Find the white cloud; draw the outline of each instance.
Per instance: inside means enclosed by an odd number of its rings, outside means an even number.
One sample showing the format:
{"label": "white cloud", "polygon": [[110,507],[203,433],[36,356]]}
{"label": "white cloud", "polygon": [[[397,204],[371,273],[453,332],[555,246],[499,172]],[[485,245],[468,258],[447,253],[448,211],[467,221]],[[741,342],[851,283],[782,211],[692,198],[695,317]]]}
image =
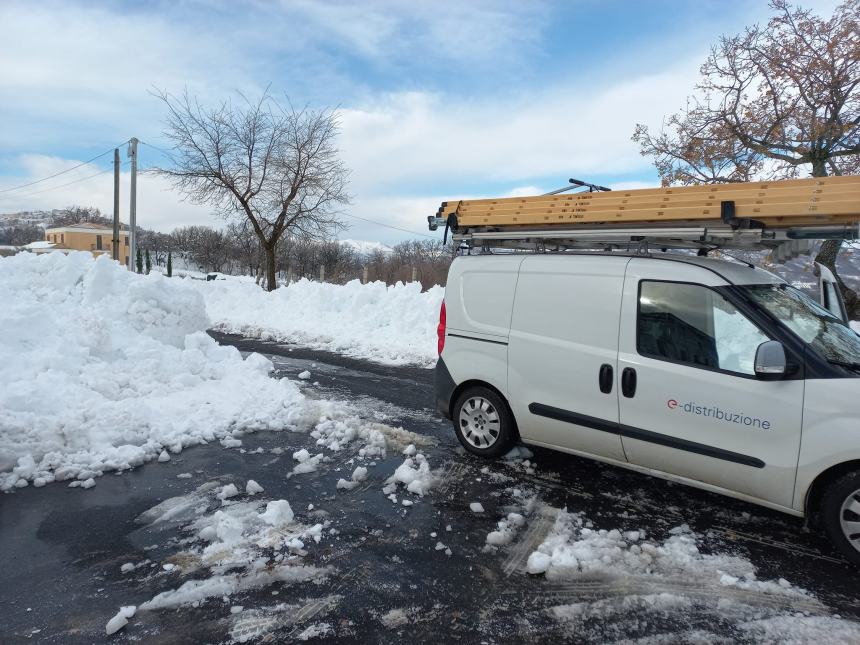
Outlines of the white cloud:
{"label": "white cloud", "polygon": [[659,124],[662,117],[682,104],[695,76],[695,67],[691,62],[657,74],[618,82],[610,86],[587,88],[571,83],[532,92],[526,96],[502,98],[495,96],[469,101],[453,101],[449,97],[417,92],[389,95],[370,105],[343,109],[343,153],[357,186],[407,190],[444,181],[461,183],[466,177],[478,184],[486,181],[519,183],[535,178],[581,176],[595,179],[640,170],[646,165],[630,138],[637,122]]}
{"label": "white cloud", "polygon": [[186,86],[202,97],[220,96],[233,89],[254,89],[260,87],[248,80],[254,67],[246,51],[234,51],[210,31],[182,21],[177,22],[157,13],[118,14],[94,5],[0,2],[0,22],[3,26],[3,46],[0,50],[0,116],[9,127],[0,128],[0,147],[11,148],[49,143],[55,146],[86,145],[94,141],[116,143],[131,136],[148,137],[160,131],[161,108],[157,100],[147,92],[155,87],[178,91]]}
{"label": "white cloud", "polygon": [[324,47],[341,45],[362,56],[396,64],[396,57],[405,54],[461,62],[491,62],[496,65],[522,57],[524,50],[536,44],[549,16],[547,2],[533,0],[526,3],[513,0],[414,0],[408,3],[397,0],[380,0],[358,3],[346,1],[320,2],[309,0],[283,0],[279,5],[283,22],[299,26],[298,32],[308,44]]}

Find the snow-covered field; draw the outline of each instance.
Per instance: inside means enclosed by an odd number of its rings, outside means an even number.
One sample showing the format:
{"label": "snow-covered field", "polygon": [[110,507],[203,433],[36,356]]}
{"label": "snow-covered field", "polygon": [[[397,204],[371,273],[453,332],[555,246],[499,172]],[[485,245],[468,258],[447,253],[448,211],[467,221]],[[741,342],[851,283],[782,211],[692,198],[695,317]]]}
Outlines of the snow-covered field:
{"label": "snow-covered field", "polygon": [[202,297],[184,281],[131,274],[105,257],[95,259],[88,253],[40,255],[22,254],[0,260],[0,403],[0,490],[64,480],[88,488],[105,471],[128,469],[156,458],[164,461],[187,446],[216,440],[240,442],[230,434],[265,429],[294,428],[305,419],[304,397],[292,382],[270,378],[271,362],[256,353],[245,360],[235,348],[218,346],[204,331],[210,324]]}
{"label": "snow-covered field", "polygon": [[249,278],[231,278],[208,282],[187,280],[204,298],[208,315],[216,329],[264,339],[298,343],[307,346],[394,365],[412,363],[428,366],[436,361],[436,329],[443,292],[443,288],[436,286],[423,293],[419,283],[399,283],[390,287],[379,281],[364,285],[357,281],[339,285],[302,280],[272,292],[265,292]]}

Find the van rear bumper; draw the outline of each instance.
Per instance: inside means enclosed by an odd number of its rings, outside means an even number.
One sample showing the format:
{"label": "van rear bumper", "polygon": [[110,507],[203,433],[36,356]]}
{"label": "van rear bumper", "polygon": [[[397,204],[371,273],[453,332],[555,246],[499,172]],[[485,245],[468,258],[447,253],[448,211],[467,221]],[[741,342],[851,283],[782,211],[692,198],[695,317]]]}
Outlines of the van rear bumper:
{"label": "van rear bumper", "polygon": [[437,362],[435,369],[434,386],[434,396],[436,409],[447,419],[451,419],[451,401],[456,385],[441,356]]}

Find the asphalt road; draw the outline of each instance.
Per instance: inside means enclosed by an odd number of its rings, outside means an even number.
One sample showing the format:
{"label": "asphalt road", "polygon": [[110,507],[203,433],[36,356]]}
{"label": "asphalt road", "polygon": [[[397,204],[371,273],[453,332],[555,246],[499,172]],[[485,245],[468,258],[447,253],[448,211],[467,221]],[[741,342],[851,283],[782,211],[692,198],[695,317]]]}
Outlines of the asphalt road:
{"label": "asphalt road", "polygon": [[[368,481],[354,491],[336,492],[335,482],[349,473],[346,453],[314,473],[287,479],[291,451],[314,448],[313,438],[303,433],[267,432],[245,435],[241,449],[213,444],[187,449],[165,464],[151,464],[120,475],[107,474],[88,492],[57,484],[0,495],[0,643],[184,643],[277,642],[305,638],[348,643],[435,642],[690,642],[754,642],[759,639],[741,623],[787,615],[834,616],[860,621],[855,570],[835,553],[821,533],[806,530],[801,521],[759,507],[570,456],[535,449],[532,468],[520,461],[485,463],[468,456],[459,448],[447,422],[431,412],[432,370],[404,367],[387,367],[317,351],[213,333],[220,342],[271,356],[280,375],[292,377],[308,369],[313,377],[302,385],[310,397],[348,400],[369,418],[421,435],[421,449],[442,480],[438,487],[409,509],[389,501],[380,488],[404,457],[394,450],[370,469]],[[105,625],[121,605],[136,605],[182,583],[182,573],[164,570],[163,563],[176,561],[191,539],[181,521],[141,522],[142,514],[168,499],[190,499],[207,483],[245,482],[250,477],[262,484],[268,499],[286,498],[296,510],[312,504],[340,533],[308,547],[305,560],[333,572],[323,580],[271,585],[177,609],[138,612],[122,632],[105,637]],[[526,559],[550,529],[557,508],[583,513],[597,527],[645,531],[656,542],[684,523],[699,534],[702,552],[731,554],[752,561],[760,580],[784,579],[811,592],[807,601],[699,584],[671,576],[661,580],[588,576],[554,582],[524,572]],[[526,526],[509,546],[485,550],[486,534],[525,497],[534,498]],[[656,594],[689,598],[682,610],[648,605]],[[559,620],[551,608],[563,605],[582,608],[577,620]],[[148,563],[126,574],[120,569],[124,562]],[[468,505],[480,501],[485,513],[473,514]]]}

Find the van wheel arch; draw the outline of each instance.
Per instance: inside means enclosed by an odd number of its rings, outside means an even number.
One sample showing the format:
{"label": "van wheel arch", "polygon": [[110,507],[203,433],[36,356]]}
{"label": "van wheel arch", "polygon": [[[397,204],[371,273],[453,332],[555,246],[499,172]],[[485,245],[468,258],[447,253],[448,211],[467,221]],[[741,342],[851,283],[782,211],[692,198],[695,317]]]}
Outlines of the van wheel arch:
{"label": "van wheel arch", "polygon": [[468,380],[458,385],[452,393],[449,403],[449,418],[453,417],[453,408],[455,403],[463,392],[469,388],[474,387],[484,387],[494,392],[502,401],[505,405],[510,416],[513,421],[513,428],[518,442],[521,441],[517,422],[510,405],[507,399],[501,391],[493,385],[481,380]]}
{"label": "van wheel arch", "polygon": [[815,527],[821,527],[820,511],[820,507],[824,493],[830,484],[845,475],[851,472],[860,471],[860,460],[853,460],[832,466],[821,473],[814,480],[807,493],[804,508],[806,517],[809,524]]}

